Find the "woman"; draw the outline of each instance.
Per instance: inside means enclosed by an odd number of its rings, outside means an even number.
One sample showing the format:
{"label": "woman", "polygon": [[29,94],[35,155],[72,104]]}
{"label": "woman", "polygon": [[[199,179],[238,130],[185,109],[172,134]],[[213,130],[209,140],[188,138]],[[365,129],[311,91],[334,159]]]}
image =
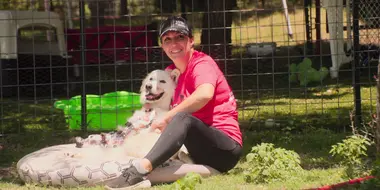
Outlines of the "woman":
{"label": "woman", "polygon": [[167,160],[185,144],[191,157],[195,163],[209,166],[221,172],[226,172],[234,167],[240,158],[242,150],[242,137],[238,123],[238,115],[234,96],[223,74],[213,59],[204,53],[194,50],[194,40],[192,32],[187,23],[183,18],[173,16],[164,21],[160,26],[160,38],[163,50],[166,54],[173,62],[167,69],[178,69],[180,74],[171,105],[172,108],[163,120],[153,123],[152,127],[162,130],[162,134],[152,149],[145,157],[145,158],[133,163],[130,167],[123,170],[122,175],[108,185],[112,187],[140,187],[148,183],[144,178],[155,168]]}

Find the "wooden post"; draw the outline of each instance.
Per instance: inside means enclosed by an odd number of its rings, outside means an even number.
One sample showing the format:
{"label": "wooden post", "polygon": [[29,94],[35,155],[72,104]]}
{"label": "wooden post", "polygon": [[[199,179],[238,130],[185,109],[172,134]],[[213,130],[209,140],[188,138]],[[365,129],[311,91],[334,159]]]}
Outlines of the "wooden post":
{"label": "wooden post", "polygon": [[316,55],[318,55],[320,54],[321,40],[321,4],[320,0],[315,0],[316,12],[315,24],[316,32]]}
{"label": "wooden post", "polygon": [[379,55],[378,65],[377,80],[377,101],[376,112],[377,110],[376,119],[376,126],[372,126],[377,128],[374,130],[375,132],[374,136],[375,134],[376,147],[376,151],[377,151],[376,155],[379,159],[380,155],[380,78],[379,80],[380,74],[380,57]]}

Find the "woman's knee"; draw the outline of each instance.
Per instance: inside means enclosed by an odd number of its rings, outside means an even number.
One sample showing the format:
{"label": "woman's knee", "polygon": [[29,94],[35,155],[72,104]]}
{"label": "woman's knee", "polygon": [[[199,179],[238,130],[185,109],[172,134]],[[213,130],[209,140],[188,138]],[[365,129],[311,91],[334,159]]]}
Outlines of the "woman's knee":
{"label": "woman's knee", "polygon": [[173,116],[172,121],[179,121],[184,122],[182,121],[192,118],[190,117],[194,117],[189,113],[185,112],[181,112],[177,113]]}
{"label": "woman's knee", "polygon": [[192,125],[191,117],[194,117],[190,114],[185,112],[178,112],[180,113],[176,113],[168,124],[168,130],[169,128],[172,130],[188,130]]}
{"label": "woman's knee", "polygon": [[174,115],[171,121],[171,123],[175,123],[173,124],[178,125],[184,126],[190,128],[195,127],[193,128],[198,128],[202,127],[207,126],[206,124],[201,121],[201,120],[194,116],[190,113],[184,112],[179,112]]}
{"label": "woman's knee", "polygon": [[173,118],[174,119],[182,119],[188,117],[192,116],[191,115],[190,113],[184,112],[179,112],[175,114]]}

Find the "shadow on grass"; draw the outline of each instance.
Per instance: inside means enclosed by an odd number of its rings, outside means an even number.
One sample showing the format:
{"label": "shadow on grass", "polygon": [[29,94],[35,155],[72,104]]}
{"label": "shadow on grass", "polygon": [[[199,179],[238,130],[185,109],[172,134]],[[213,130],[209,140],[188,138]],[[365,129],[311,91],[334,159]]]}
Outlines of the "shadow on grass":
{"label": "shadow on grass", "polygon": [[2,105],[4,112],[3,117],[0,121],[0,136],[1,153],[0,160],[0,167],[9,167],[16,163],[20,159],[27,154],[45,147],[60,144],[73,143],[73,137],[77,136],[81,136],[83,137],[96,132],[86,132],[69,130],[62,111],[54,108],[53,103],[40,101],[41,102],[25,102],[3,101]]}
{"label": "shadow on grass", "polygon": [[[244,47],[235,46],[234,48],[239,50],[232,56],[231,60],[225,61],[225,65],[221,65],[226,69],[226,75],[230,82],[230,84],[234,90],[246,90],[244,91],[269,89],[272,90],[289,90],[293,88],[300,88],[304,89],[313,88],[321,86],[342,85],[347,85],[351,86],[354,84],[353,69],[350,63],[343,64],[340,68],[338,78],[332,79],[329,74],[323,81],[309,83],[305,88],[296,83],[290,83],[289,78],[290,74],[289,70],[289,66],[294,63],[299,64],[305,56],[306,46],[305,44],[299,44],[294,46],[290,46],[278,47],[275,53],[264,56],[252,56],[248,55]],[[357,83],[364,87],[372,86],[375,82],[373,76],[377,74],[377,61],[369,61],[367,60],[377,59],[376,55],[372,53],[374,50],[368,50],[365,45],[361,45],[361,50],[359,64],[355,71],[360,73],[360,79]],[[328,69],[332,66],[330,47],[329,41],[320,41],[321,51],[318,55],[315,51],[305,57],[312,59],[312,67],[319,71],[322,66]],[[312,44],[315,49],[316,43]]]}
{"label": "shadow on grass", "polygon": [[334,166],[338,164],[338,161],[332,157],[329,153],[331,146],[341,141],[345,138],[348,133],[336,133],[332,131],[320,128],[321,129],[311,128],[296,132],[282,131],[270,129],[266,129],[259,131],[244,131],[244,149],[241,161],[245,161],[245,156],[250,152],[252,147],[260,144],[261,143],[270,143],[274,144],[276,148],[283,148],[288,150],[292,150],[299,154],[301,159],[301,165],[303,168],[308,170],[318,168],[329,168]]}
{"label": "shadow on grass", "polygon": [[[314,115],[306,115],[293,116],[292,124],[285,122],[278,127],[270,127],[258,126],[254,124],[250,126],[242,126],[244,137],[244,151],[242,157],[242,162],[252,147],[263,142],[272,143],[277,147],[281,147],[289,150],[293,150],[301,156],[302,166],[304,169],[323,168],[328,168],[333,166],[337,163],[328,153],[332,145],[343,140],[349,133],[336,132],[326,129],[330,125],[335,125],[324,121],[331,121],[332,114],[327,114],[323,116],[316,114]],[[0,168],[7,168],[11,167],[13,174],[9,177],[3,179],[6,181],[17,184],[22,184],[15,171],[15,165],[17,161],[27,154],[48,146],[60,144],[69,143],[72,137],[83,135],[83,133],[76,131],[69,131],[66,129],[56,129],[49,125],[41,125],[37,128],[28,128],[17,134],[8,134],[1,138],[0,142],[4,148],[1,152],[0,163]],[[282,117],[283,121],[289,121],[287,115],[279,115],[278,118]],[[274,116],[267,115],[268,118]],[[63,124],[56,123],[58,126]]]}
{"label": "shadow on grass", "polygon": [[[286,99],[283,101],[294,99],[321,100],[332,100],[337,99],[353,93],[348,92],[339,92],[339,89],[333,87],[329,88],[328,86],[324,88],[316,89],[304,89],[296,88],[288,90],[263,90],[258,92],[252,91],[254,92],[246,92],[236,93],[235,97],[243,101],[260,101],[259,105],[272,105],[274,104],[279,105],[283,104],[287,104],[290,102],[282,102],[284,103],[279,102],[278,103],[279,99]],[[263,101],[268,101],[271,100],[278,100],[272,104],[267,102],[263,104]],[[346,86],[345,86],[345,88],[351,88]]]}
{"label": "shadow on grass", "polygon": [[21,133],[15,134],[7,134],[3,136],[0,140],[0,145],[2,146],[2,150],[0,150],[0,170],[7,171],[1,174],[0,175],[1,181],[21,185],[25,183],[19,178],[16,168],[18,161],[23,157],[28,154],[43,148],[59,144],[65,144],[70,143],[71,139],[76,136],[80,136],[82,134],[79,132],[61,131],[48,129],[44,129],[42,125],[40,129],[28,129]]}
{"label": "shadow on grass", "polygon": [[[285,106],[290,103],[286,100],[302,99],[309,100],[316,99],[331,100],[343,98],[353,92],[341,91],[342,87],[347,88],[352,86],[352,74],[349,64],[343,66],[338,79],[331,79],[327,77],[324,81],[312,84],[306,87],[301,87],[297,84],[289,84],[288,64],[301,61],[303,56],[299,54],[290,54],[286,52],[279,52],[276,57],[270,57],[260,59],[252,58],[227,62],[227,77],[234,91],[237,98],[247,102],[247,107],[253,105],[258,106],[256,115],[252,114],[244,118],[253,119],[242,127],[244,135],[244,150],[243,159],[252,147],[262,142],[268,142],[284,148],[293,150],[300,154],[304,168],[330,167],[336,163],[328,153],[332,145],[338,143],[349,134],[350,128],[349,114],[353,107],[343,107],[325,108],[319,112],[302,113],[282,112],[271,112],[267,110],[261,110],[260,107],[271,106]],[[72,137],[88,135],[80,132],[68,130],[63,113],[53,108],[54,100],[22,101],[18,102],[3,99],[1,103],[3,111],[1,121],[1,133],[6,135],[0,138],[0,143],[2,147],[0,159],[0,167],[13,167],[16,162],[27,154],[45,147],[69,142]],[[96,67],[92,70],[100,72],[87,75],[95,80],[86,88],[96,90],[103,86],[115,87],[115,81],[121,76],[126,80],[135,78],[130,71],[128,75],[123,75],[123,72],[115,72],[115,68],[105,66],[101,68]],[[327,56],[313,56],[313,65],[317,70],[320,66],[331,67],[331,57]],[[368,73],[362,72],[361,81],[369,81],[363,82],[362,87],[372,86],[370,76],[375,70],[367,69]],[[281,125],[277,127],[265,127],[264,121],[269,118],[273,118]],[[101,71],[108,71],[115,75],[104,75],[104,80],[111,80],[107,82],[98,82]],[[363,104],[363,117],[369,118],[370,105]],[[143,75],[146,70],[142,69],[139,73],[132,73],[136,75]],[[131,86],[138,87],[140,83],[136,80]],[[158,67],[151,66],[151,69],[162,67],[161,63]],[[282,98],[286,99],[283,101],[277,101]],[[296,53],[295,46],[292,53]],[[330,94],[324,92],[331,90]],[[129,66],[124,67],[127,71]],[[98,94],[106,93],[103,91]],[[111,91],[115,89],[107,89]]]}
{"label": "shadow on grass", "polygon": [[[277,147],[293,150],[299,154],[301,158],[301,164],[304,169],[323,168],[333,167],[338,165],[338,160],[332,157],[332,156],[329,152],[334,144],[336,144],[348,136],[352,134],[350,115],[351,108],[330,108],[325,110],[325,114],[309,113],[295,114],[291,115],[278,113],[272,114],[267,112],[261,113],[256,113],[257,117],[251,118],[246,121],[242,121],[241,127],[244,135],[244,152],[241,160],[244,161],[245,156],[249,153],[252,147],[262,143],[273,143]],[[371,115],[372,114],[364,112],[362,115],[364,124],[372,120]],[[268,118],[273,118],[276,124],[274,125],[266,125],[265,122]],[[355,126],[360,130],[364,129],[363,126]],[[362,110],[369,110],[368,106],[364,106]],[[368,154],[372,154],[369,150]]]}

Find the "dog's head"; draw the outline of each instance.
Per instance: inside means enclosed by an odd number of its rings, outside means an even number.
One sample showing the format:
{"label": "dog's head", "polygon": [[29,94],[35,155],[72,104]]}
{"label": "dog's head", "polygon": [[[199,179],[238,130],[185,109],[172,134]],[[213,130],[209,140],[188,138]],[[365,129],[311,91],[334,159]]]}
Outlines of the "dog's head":
{"label": "dog's head", "polygon": [[151,104],[159,102],[164,102],[169,104],[174,92],[176,85],[176,83],[179,73],[177,69],[169,71],[159,70],[155,70],[149,73],[146,78],[142,81],[142,84],[140,90],[140,99],[141,103],[147,103]]}

